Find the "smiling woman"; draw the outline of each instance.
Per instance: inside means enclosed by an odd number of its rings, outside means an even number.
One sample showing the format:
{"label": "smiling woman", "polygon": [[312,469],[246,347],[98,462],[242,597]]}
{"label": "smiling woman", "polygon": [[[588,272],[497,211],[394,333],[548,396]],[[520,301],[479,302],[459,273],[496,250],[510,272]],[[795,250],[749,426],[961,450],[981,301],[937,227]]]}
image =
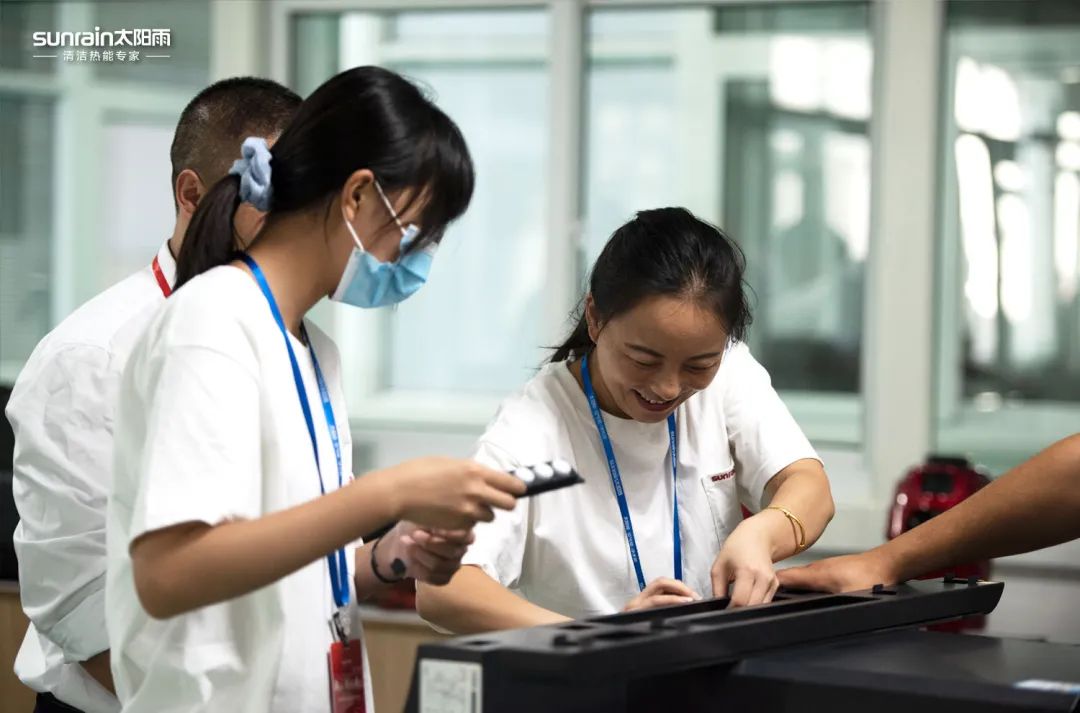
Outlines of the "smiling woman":
{"label": "smiling woman", "polygon": [[[550,361],[519,393],[506,400],[476,448],[475,459],[503,470],[564,457],[574,464],[585,483],[526,501],[479,528],[461,569],[446,587],[418,586],[418,607],[425,618],[457,632],[524,626],[686,602],[701,596],[729,596],[734,606],[770,601],[777,586],[772,564],[800,551],[819,537],[834,510],[823,465],[743,342],[750,317],[743,281],[742,251],[724,233],[679,207],[644,211],[614,233],[597,260],[578,324]],[[759,513],[743,520],[740,503]]]}
{"label": "smiling woman", "polygon": [[[739,248],[718,229],[701,221],[683,208],[667,208],[640,212],[634,220],[622,226],[604,248],[593,270],[590,291],[577,327],[551,360],[556,362],[587,355],[602,339],[609,348],[598,349],[593,368],[608,376],[597,380],[599,399],[604,409],[615,416],[649,422],[660,421],[690,395],[708,386],[715,374],[727,343],[741,341],[751,320],[743,285],[744,260]],[[629,311],[637,316],[633,319],[615,320]],[[570,366],[580,382],[580,366]]]}
{"label": "smiling woman", "polygon": [[[690,396],[709,385],[719,366],[728,337],[721,321],[689,298],[673,296],[650,296],[633,309],[637,319],[618,320],[612,323],[605,322],[606,332],[603,338],[610,339],[612,358],[604,369],[607,374],[598,392],[607,412],[618,417],[650,422],[662,420]],[[595,306],[591,298],[587,301],[586,314],[594,341],[600,340],[600,324],[595,315]],[[680,344],[686,354],[659,351],[650,345]],[[580,382],[585,372],[583,359],[568,366]],[[592,368],[595,373],[600,369],[599,358]]]}

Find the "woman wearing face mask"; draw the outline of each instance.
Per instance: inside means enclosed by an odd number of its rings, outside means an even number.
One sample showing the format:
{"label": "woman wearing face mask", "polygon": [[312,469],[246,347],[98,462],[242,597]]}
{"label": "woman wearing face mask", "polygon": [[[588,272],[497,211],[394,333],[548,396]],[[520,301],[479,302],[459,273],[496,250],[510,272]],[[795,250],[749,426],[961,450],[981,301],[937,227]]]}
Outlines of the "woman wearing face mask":
{"label": "woman wearing face mask", "polygon": [[[458,633],[520,627],[629,610],[688,602],[701,596],[730,596],[734,606],[769,602],[778,586],[772,563],[801,551],[818,539],[834,510],[823,465],[770,384],[768,375],[742,343],[750,318],[744,287],[742,253],[723,233],[680,208],[643,211],[614,234],[594,264],[580,322],[547,365],[518,394],[506,400],[477,446],[476,459],[495,468],[512,468],[562,457],[573,461],[585,484],[540,495],[478,528],[476,541],[447,587],[418,586],[418,607],[426,619]],[[740,499],[758,514],[743,520]]]}
{"label": "woman wearing face mask", "polygon": [[[362,711],[366,658],[343,609],[404,575],[441,583],[457,568],[475,521],[492,519],[492,508],[510,509],[523,488],[515,478],[468,461],[431,457],[352,479],[350,441],[336,348],[304,315],[325,296],[364,308],[400,302],[422,286],[444,228],[464,211],[472,194],[473,167],[463,139],[455,124],[409,83],[391,72],[371,67],[349,70],[328,81],[306,100],[270,152],[260,138],[245,141],[242,161],[199,203],[179,256],[176,291],[150,324],[124,372],[116,433],[114,482],[108,517],[108,626],[117,692],[125,711],[326,711]],[[242,200],[268,213],[264,228],[239,259],[232,253],[234,216]],[[356,548],[358,538],[394,520],[404,521],[379,541]]]}

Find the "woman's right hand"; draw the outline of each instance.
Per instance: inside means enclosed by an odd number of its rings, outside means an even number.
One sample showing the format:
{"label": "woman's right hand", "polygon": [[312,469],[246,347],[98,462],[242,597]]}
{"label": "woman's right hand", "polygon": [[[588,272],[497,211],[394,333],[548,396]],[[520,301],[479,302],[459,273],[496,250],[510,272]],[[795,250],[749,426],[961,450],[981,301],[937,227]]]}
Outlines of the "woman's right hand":
{"label": "woman's right hand", "polygon": [[494,517],[493,508],[512,510],[516,503],[516,496],[523,494],[527,488],[523,482],[510,474],[492,469],[471,460],[439,457],[430,457],[408,461],[386,471],[391,479],[388,485],[392,490],[399,505],[398,519],[408,520],[424,527],[454,530],[471,528],[475,523],[491,521]]}
{"label": "woman's right hand", "polygon": [[625,605],[623,612],[689,603],[701,599],[701,597],[681,581],[668,578],[660,577],[647,584],[645,588]]}

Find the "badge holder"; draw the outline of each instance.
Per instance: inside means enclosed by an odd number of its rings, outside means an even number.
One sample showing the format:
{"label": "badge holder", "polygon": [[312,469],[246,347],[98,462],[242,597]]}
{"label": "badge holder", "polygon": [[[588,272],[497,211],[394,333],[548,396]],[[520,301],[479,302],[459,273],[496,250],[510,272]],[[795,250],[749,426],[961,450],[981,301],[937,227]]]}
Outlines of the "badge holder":
{"label": "badge holder", "polygon": [[363,653],[360,639],[350,636],[349,613],[346,608],[336,610],[328,623],[334,640],[330,647],[328,658],[331,709],[331,713],[366,713],[364,672],[363,671]]}

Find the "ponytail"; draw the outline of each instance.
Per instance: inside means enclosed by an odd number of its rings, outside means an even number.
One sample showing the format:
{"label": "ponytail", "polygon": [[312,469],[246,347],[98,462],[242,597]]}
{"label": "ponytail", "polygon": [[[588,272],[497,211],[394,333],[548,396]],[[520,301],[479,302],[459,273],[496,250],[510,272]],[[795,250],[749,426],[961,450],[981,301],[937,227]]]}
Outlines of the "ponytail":
{"label": "ponytail", "polygon": [[[248,137],[241,146],[241,157],[200,201],[188,226],[178,259],[176,289],[203,272],[231,261],[238,243],[233,218],[242,201],[266,214],[267,225],[278,215],[329,208],[345,182],[357,169],[368,168],[387,192],[412,189],[409,201],[417,205],[415,223],[423,228],[413,245],[420,247],[440,240],[447,226],[467,209],[474,187],[474,168],[460,129],[412,83],[391,71],[376,67],[359,67],[344,71],[324,83],[303,102],[270,151],[264,138]],[[409,213],[409,205],[396,209],[401,213]]]}
{"label": "ponytail", "polygon": [[578,323],[562,344],[556,348],[550,359],[552,363],[566,361],[572,359],[579,359],[590,352],[595,345],[589,335],[588,326],[584,312],[584,308],[582,308]]}
{"label": "ponytail", "polygon": [[216,266],[227,264],[235,253],[235,243],[234,216],[241,203],[240,194],[240,177],[236,175],[227,175],[217,182],[209,192],[200,200],[185,234],[177,261],[175,291],[192,278]]}

